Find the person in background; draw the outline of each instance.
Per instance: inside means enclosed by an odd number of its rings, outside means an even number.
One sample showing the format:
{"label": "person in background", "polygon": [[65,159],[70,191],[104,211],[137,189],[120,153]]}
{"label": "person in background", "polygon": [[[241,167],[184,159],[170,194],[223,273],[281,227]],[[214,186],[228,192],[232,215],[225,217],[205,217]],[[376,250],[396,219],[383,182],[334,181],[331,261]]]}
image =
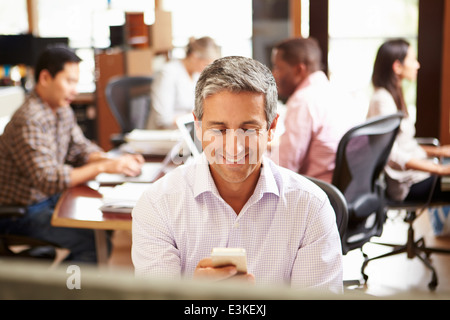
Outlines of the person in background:
{"label": "person in background", "polygon": [[[179,166],[151,185],[140,198],[132,213],[132,256],[136,275],[177,279],[181,277],[217,281],[231,278],[260,285],[288,284],[293,288],[312,288],[342,292],[342,252],[335,214],[326,194],[316,185],[309,180],[285,168],[279,167],[264,155],[268,144],[273,139],[277,121],[277,92],[275,80],[267,67],[253,59],[241,57],[225,57],[214,62],[202,72],[196,87],[194,116],[197,136],[202,142],[204,152],[191,164]],[[248,273],[238,274],[235,266],[214,267],[210,258],[211,250],[216,247],[244,248],[247,253]]]}
{"label": "person in background", "polygon": [[[415,81],[420,65],[416,58],[415,51],[405,39],[395,39],[384,42],[378,50],[373,68],[372,81],[374,92],[370,101],[367,118],[400,112],[404,114],[398,135],[391,151],[387,166],[385,167],[387,186],[387,194],[391,199],[399,201],[406,200],[427,200],[433,187],[435,176],[450,175],[450,166],[437,163],[429,157],[450,157],[450,146],[420,146],[415,137],[415,120],[410,114],[403,95],[402,86],[402,80]],[[450,199],[450,193],[441,191],[439,177],[434,189],[433,199]]]}
{"label": "person in background", "polygon": [[317,178],[331,183],[334,168],[336,151],[341,138],[350,128],[364,120],[363,116],[359,118],[352,108],[354,104],[350,98],[333,88],[325,74],[321,69],[321,50],[316,40],[312,38],[290,38],[279,43],[273,48],[272,57],[272,71],[277,83],[279,96],[283,99],[287,99],[284,126],[286,131],[281,135],[278,147],[274,145],[271,158],[281,165],[298,173]]}
{"label": "person in background", "polygon": [[67,260],[85,262],[96,262],[94,234],[91,230],[52,227],[50,222],[55,205],[61,193],[67,188],[81,184],[93,179],[100,173],[120,173],[132,176],[140,174],[143,156],[135,155],[125,155],[111,160],[97,145],[86,139],[76,121],[75,116],[70,104],[77,94],[76,88],[79,78],[79,68],[80,58],[68,48],[63,46],[55,46],[46,49],[39,57],[35,69],[35,87],[20,108],[15,112],[0,138],[0,205],[21,205],[27,207],[27,212],[23,218],[0,219],[0,232],[29,236],[34,238],[52,242],[70,250]]}
{"label": "person in background", "polygon": [[195,85],[198,79],[200,72],[209,64],[216,59],[220,57],[220,49],[211,37],[203,37],[196,39],[190,39],[186,49],[186,55],[184,59],[175,59],[165,64],[160,71],[155,74],[151,90],[151,109],[147,123],[147,129],[153,130],[158,129],[171,129],[176,128],[176,118],[181,115],[192,112],[194,105],[194,99]]}

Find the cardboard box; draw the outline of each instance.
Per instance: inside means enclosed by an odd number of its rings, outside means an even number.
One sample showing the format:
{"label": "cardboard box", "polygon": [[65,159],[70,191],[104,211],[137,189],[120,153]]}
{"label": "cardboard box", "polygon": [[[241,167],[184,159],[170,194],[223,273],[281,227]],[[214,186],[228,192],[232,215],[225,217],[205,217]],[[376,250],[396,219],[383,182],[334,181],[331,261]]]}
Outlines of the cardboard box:
{"label": "cardboard box", "polygon": [[126,74],[130,76],[138,76],[143,75],[148,76],[153,73],[153,56],[154,58],[153,50],[149,48],[143,49],[133,49],[125,51],[126,55]]}
{"label": "cardboard box", "polygon": [[155,9],[155,23],[149,26],[149,46],[153,49],[155,53],[158,53],[172,50],[173,47],[172,42],[172,17],[171,13],[163,10]]}

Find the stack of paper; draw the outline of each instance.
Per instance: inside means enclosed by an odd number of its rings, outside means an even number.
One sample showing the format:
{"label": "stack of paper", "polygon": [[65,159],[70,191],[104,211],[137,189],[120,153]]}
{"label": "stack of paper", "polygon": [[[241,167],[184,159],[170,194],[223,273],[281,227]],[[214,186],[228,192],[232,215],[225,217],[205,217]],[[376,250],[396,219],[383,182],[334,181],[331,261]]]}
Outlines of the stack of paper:
{"label": "stack of paper", "polygon": [[143,183],[126,183],[108,188],[100,188],[99,191],[103,196],[103,204],[100,208],[101,211],[106,212],[130,213],[145,190],[148,188],[149,184]]}
{"label": "stack of paper", "polygon": [[135,152],[143,154],[160,155],[166,155],[172,148],[175,144],[181,140],[182,136],[179,130],[147,130],[135,129],[128,134],[125,138],[127,142],[127,147],[131,148]]}

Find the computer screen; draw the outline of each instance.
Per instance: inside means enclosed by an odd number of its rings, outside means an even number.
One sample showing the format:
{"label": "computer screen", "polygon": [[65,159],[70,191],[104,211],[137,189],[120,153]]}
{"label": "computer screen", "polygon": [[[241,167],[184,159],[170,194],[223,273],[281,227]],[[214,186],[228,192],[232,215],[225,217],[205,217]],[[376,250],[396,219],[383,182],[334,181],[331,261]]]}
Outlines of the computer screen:
{"label": "computer screen", "polygon": [[178,118],[177,121],[177,125],[187,146],[191,152],[194,158],[198,156],[202,153],[202,146],[201,142],[197,137],[195,133],[195,123],[194,118],[192,114],[188,114]]}

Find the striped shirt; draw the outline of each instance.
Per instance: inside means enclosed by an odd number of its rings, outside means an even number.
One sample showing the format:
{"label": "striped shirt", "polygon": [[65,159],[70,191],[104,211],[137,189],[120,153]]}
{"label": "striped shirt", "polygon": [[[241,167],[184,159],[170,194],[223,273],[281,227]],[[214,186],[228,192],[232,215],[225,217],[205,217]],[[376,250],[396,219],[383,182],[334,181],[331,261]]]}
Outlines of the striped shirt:
{"label": "striped shirt", "polygon": [[296,288],[316,287],[342,292],[342,259],[340,239],[336,225],[335,214],[324,192],[309,180],[289,170],[278,166],[268,159],[264,159],[259,179],[253,194],[237,216],[233,210],[219,195],[208,167],[206,158],[203,154],[194,164],[180,166],[153,184],[141,197],[133,211],[132,234],[133,238],[132,255],[136,275],[176,278],[183,275],[191,278],[200,259],[210,256],[213,247],[240,247],[246,249],[249,273],[254,273],[257,285],[288,284]]}
{"label": "striped shirt", "polygon": [[30,205],[45,199],[64,190],[70,182],[70,174],[73,167],[84,164],[87,160],[90,153],[101,150],[98,146],[86,139],[76,121],[73,111],[70,107],[61,107],[55,112],[36,95],[33,91],[22,106],[15,112],[0,138],[0,204],[13,204]]}

